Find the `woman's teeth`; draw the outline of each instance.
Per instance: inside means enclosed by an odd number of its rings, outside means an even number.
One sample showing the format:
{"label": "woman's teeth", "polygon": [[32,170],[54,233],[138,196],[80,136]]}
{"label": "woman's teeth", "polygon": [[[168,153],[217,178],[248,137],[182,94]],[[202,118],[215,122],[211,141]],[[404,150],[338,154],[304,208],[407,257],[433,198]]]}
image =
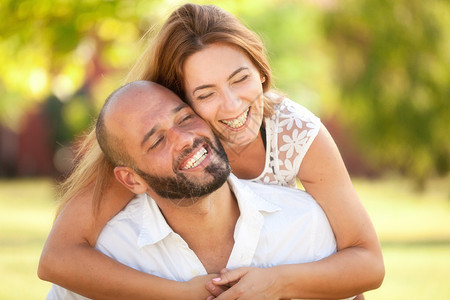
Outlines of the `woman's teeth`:
{"label": "woman's teeth", "polygon": [[221,121],[221,122],[234,129],[243,126],[247,120],[250,107],[248,109],[238,117],[234,119],[222,120]]}
{"label": "woman's teeth", "polygon": [[183,168],[183,170],[186,170],[197,166],[206,158],[207,150],[204,148],[202,148],[191,158]]}

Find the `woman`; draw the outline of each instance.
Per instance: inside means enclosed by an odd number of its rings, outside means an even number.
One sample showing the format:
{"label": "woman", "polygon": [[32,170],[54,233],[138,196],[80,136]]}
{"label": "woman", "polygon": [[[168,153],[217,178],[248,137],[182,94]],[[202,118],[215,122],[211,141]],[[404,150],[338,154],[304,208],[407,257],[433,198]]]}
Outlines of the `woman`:
{"label": "woman", "polygon": [[202,276],[185,283],[178,283],[135,271],[108,258],[92,249],[99,233],[107,221],[129,202],[133,196],[112,179],[112,166],[104,159],[92,133],[88,136],[77,168],[63,187],[63,205],[45,246],[39,268],[39,277],[93,298],[185,298],[200,299],[209,296],[204,286],[214,295],[220,293],[220,286],[239,279],[235,286],[222,294],[219,298],[233,299],[245,296],[256,296],[268,289],[282,289],[303,298],[343,298],[379,287],[384,276],[384,268],[379,243],[370,220],[356,193],[334,142],[318,119],[304,108],[270,91],[271,73],[260,39],[230,14],[214,6],[187,4],[173,12],[151,45],[131,73],[128,80],[144,79],[154,81],[171,89],[188,102],[200,116],[208,122],[224,144],[234,174],[241,178],[271,184],[294,186],[297,178],[322,207],[327,215],[336,237],[338,252],[318,262],[293,265],[291,276],[281,282],[274,274],[261,273],[257,268],[242,268],[226,272],[214,280],[217,275]]}

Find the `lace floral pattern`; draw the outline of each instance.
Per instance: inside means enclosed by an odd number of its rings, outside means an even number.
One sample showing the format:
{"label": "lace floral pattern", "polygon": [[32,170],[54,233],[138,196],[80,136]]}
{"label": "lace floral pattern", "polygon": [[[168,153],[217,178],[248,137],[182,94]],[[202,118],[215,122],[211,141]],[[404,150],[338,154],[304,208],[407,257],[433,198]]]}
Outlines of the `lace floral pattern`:
{"label": "lace floral pattern", "polygon": [[305,155],[317,134],[320,128],[320,119],[302,106],[286,98],[280,104],[275,107],[275,112],[271,117],[264,120],[266,131],[267,149],[271,151],[266,155],[266,161],[265,168],[261,175],[251,181],[260,182],[266,184],[273,184],[292,187],[296,187],[296,179],[300,166]]}

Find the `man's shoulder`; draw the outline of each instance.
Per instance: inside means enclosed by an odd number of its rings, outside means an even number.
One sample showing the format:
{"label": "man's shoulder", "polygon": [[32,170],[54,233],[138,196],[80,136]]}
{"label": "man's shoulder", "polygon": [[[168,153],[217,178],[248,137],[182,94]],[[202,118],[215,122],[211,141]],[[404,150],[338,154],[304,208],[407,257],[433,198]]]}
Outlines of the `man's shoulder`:
{"label": "man's shoulder", "polygon": [[251,180],[241,179],[234,176],[229,178],[235,183],[236,186],[241,189],[245,188],[249,188],[259,195],[265,195],[266,193],[273,194],[271,193],[284,194],[295,194],[302,195],[307,198],[311,198],[311,195],[304,191],[296,188],[285,186],[278,185],[274,184],[264,184],[259,182],[255,182]]}
{"label": "man's shoulder", "polygon": [[141,194],[134,197],[127,206],[109,221],[103,229],[97,241],[97,246],[106,249],[112,249],[112,244],[121,242],[124,248],[130,248],[134,250],[137,247],[141,247],[150,244],[154,244],[160,241],[170,234],[172,231],[158,207],[155,201],[149,196],[145,194]]}
{"label": "man's shoulder", "polygon": [[148,200],[145,194],[139,194],[134,197],[133,197],[128,204],[107,223],[108,225],[112,225],[116,223],[117,222],[122,222],[128,220],[134,220],[139,219],[138,216],[142,214],[146,206],[148,206]]}
{"label": "man's shoulder", "polygon": [[127,236],[138,236],[144,223],[147,218],[143,217],[148,213],[149,207],[148,203],[149,199],[144,194],[140,194],[135,196],[122,210],[109,220],[102,230],[97,241],[97,246],[98,246],[108,240],[112,237],[123,236],[125,232]]}
{"label": "man's shoulder", "polygon": [[232,175],[230,179],[233,184],[235,189],[242,193],[243,192],[252,195],[256,198],[266,201],[282,208],[287,208],[292,206],[296,207],[313,206],[319,205],[317,203],[311,195],[304,191],[296,188],[277,185],[265,184],[248,180],[240,179]]}
{"label": "man's shoulder", "polygon": [[[266,253],[271,252],[272,257],[264,262],[269,265],[299,262],[311,262],[330,255],[336,251],[336,244],[331,226],[324,212],[312,196],[304,191],[295,188],[257,183],[246,180],[233,179],[240,208],[244,207],[256,208],[261,214],[264,220],[262,234],[260,238],[260,245]],[[265,260],[264,256],[259,259]],[[293,253],[292,249],[297,249]],[[281,239],[285,242],[280,243]]]}

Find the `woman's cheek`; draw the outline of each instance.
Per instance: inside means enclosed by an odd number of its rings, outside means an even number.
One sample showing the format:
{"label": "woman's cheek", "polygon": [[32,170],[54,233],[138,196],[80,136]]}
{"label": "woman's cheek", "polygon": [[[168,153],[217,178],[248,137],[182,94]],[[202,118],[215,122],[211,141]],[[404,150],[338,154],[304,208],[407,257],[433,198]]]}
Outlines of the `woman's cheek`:
{"label": "woman's cheek", "polygon": [[218,109],[210,103],[200,103],[202,104],[198,104],[194,110],[202,119],[209,123],[213,123],[216,121],[215,118],[215,117],[217,113],[216,109]]}

